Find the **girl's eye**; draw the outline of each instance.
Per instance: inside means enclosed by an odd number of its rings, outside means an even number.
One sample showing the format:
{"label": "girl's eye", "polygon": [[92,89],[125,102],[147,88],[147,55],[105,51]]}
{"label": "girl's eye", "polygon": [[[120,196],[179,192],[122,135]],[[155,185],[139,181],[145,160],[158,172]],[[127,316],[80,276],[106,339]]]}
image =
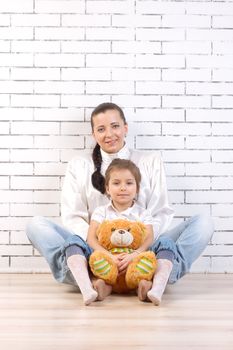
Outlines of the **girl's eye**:
{"label": "girl's eye", "polygon": [[100,128],[96,130],[101,133],[102,132],[104,131],[104,128]]}

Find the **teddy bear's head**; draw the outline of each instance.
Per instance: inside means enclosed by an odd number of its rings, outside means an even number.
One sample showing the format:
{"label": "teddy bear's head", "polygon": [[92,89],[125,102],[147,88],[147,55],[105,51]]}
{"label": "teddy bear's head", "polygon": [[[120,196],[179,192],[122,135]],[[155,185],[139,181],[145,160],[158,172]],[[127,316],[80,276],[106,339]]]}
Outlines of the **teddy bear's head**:
{"label": "teddy bear's head", "polygon": [[101,246],[108,250],[115,248],[129,248],[134,250],[138,248],[143,242],[145,238],[146,234],[146,229],[145,225],[139,222],[135,222],[122,219],[116,219],[114,220],[107,220],[102,223],[99,227],[97,231],[97,237],[99,242]]}

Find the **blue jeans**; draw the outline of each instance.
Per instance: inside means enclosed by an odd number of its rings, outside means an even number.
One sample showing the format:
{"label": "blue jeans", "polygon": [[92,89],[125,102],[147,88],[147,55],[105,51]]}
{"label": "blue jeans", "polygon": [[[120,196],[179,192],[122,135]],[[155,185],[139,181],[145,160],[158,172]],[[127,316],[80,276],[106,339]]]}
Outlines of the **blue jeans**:
{"label": "blue jeans", "polygon": [[[172,271],[169,279],[169,283],[174,283],[180,278],[188,272],[192,264],[201,254],[207,245],[213,234],[213,224],[211,218],[200,215],[189,219],[171,230],[162,234],[159,239],[154,242],[150,249],[157,253],[161,250],[169,250],[173,252],[175,257]],[[81,247],[87,259],[93,251],[81,237],[74,235],[69,231],[63,227],[52,222],[43,217],[34,217],[29,223],[27,227],[27,235],[32,244],[47,261],[55,278],[59,282],[77,285],[67,265],[65,251],[68,246],[75,245]]]}

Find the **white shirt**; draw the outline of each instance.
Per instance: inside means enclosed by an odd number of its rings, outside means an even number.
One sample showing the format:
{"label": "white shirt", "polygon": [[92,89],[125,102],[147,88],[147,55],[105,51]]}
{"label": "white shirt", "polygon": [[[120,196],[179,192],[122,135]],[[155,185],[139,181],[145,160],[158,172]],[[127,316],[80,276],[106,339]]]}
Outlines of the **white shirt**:
{"label": "white shirt", "polygon": [[154,221],[148,210],[145,209],[140,206],[135,202],[132,206],[123,211],[119,212],[113,205],[111,201],[107,204],[108,205],[98,207],[95,209],[91,217],[91,220],[94,220],[100,223],[101,223],[105,220],[109,220],[122,219],[132,221],[139,221],[145,224],[146,225],[153,225]]}
{"label": "white shirt", "polygon": [[[61,200],[61,210],[63,223],[66,228],[86,240],[90,219],[94,209],[98,206],[106,205],[109,201],[107,197],[94,188],[91,181],[91,176],[94,171],[94,166],[92,158],[92,151],[83,151],[79,155],[72,159],[68,164],[63,186]],[[155,236],[165,231],[171,222],[173,215],[173,210],[169,207],[167,189],[163,163],[159,152],[148,152],[128,149],[126,144],[117,154],[109,154],[101,150],[102,160],[101,172],[104,175],[107,168],[113,159],[118,158],[129,159],[135,163],[140,169],[142,178],[137,203],[142,207],[149,210],[154,219],[153,228]]]}

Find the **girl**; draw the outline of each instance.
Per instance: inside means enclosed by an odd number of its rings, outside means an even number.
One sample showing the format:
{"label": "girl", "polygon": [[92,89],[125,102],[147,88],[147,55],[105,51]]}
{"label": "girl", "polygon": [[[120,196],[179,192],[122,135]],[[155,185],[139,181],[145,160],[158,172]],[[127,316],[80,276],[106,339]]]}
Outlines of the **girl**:
{"label": "girl", "polygon": [[[174,261],[168,283],[174,283],[188,272],[192,264],[201,254],[206,247],[213,234],[213,224],[211,218],[205,215],[199,215],[188,219],[167,232],[173,216],[173,212],[168,203],[167,187],[163,164],[159,153],[130,150],[125,143],[125,137],[128,131],[128,126],[122,108],[112,103],[103,103],[95,108],[91,116],[92,133],[96,143],[92,153],[83,152],[69,162],[62,191],[61,206],[62,218],[64,227],[56,224],[42,217],[34,217],[27,226],[27,235],[33,245],[46,259],[56,280],[63,283],[76,284],[72,267],[77,267],[77,258],[82,261],[81,271],[88,272],[85,258],[80,254],[80,238],[82,238],[82,247],[88,254],[89,248],[85,243],[91,215],[96,207],[107,203],[107,198],[103,194],[105,190],[105,181],[104,177],[106,169],[113,159],[117,158],[130,159],[139,167],[142,177],[140,189],[138,196],[138,203],[144,208],[149,210],[153,218],[153,231],[163,237],[170,237],[176,244],[178,254]],[[98,283],[94,285],[99,299],[104,298],[105,294],[102,293],[102,284]],[[95,291],[91,285],[87,283],[91,296]]]}
{"label": "girl", "polygon": [[[124,253],[110,256],[115,260],[120,274],[125,272],[129,263],[140,253],[147,250],[152,244],[154,240],[153,227],[153,219],[148,211],[138,205],[136,198],[139,192],[141,177],[138,167],[131,160],[118,159],[114,159],[105,172],[105,182],[106,192],[111,200],[107,205],[96,208],[92,216],[89,228],[87,242],[95,250],[101,250],[110,253],[99,245],[96,234],[99,225],[105,220],[113,220],[118,218],[125,219],[132,221],[139,221],[145,224],[147,229],[147,235],[145,241],[137,250],[130,254]],[[177,250],[174,242],[168,238],[159,238],[153,246],[153,251],[157,254],[158,262],[158,268],[153,282],[153,286],[151,290],[152,283],[142,279],[139,285],[138,294],[140,300],[145,300],[147,296],[155,305],[159,305],[161,298],[169,277],[173,264],[173,260],[177,254]]]}

